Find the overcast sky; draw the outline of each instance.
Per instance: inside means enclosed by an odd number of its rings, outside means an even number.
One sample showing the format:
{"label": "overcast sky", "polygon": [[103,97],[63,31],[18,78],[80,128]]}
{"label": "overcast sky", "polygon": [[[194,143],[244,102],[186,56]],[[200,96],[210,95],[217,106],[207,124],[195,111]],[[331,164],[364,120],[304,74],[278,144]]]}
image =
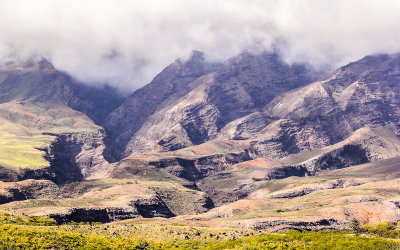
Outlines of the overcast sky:
{"label": "overcast sky", "polygon": [[42,56],[51,60],[56,67],[69,73],[79,79],[93,84],[106,82],[125,91],[131,91],[147,83],[163,68],[175,59],[184,55],[195,49],[205,52],[209,60],[222,61],[245,50],[256,52],[277,47],[287,62],[306,62],[315,67],[338,66],[360,58],[368,54],[383,52],[391,53],[400,51],[400,0],[394,0],[265,0],[90,0],[0,0],[0,61],[15,58],[23,59],[34,56]]}

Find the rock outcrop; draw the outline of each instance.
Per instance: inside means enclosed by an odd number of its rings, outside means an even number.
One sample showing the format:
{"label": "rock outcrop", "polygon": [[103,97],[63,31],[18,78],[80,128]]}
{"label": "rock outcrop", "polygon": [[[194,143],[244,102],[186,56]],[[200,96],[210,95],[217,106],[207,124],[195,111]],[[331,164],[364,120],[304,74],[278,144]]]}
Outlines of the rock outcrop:
{"label": "rock outcrop", "polygon": [[52,142],[48,148],[43,149],[46,153],[45,157],[50,163],[49,171],[54,172],[54,180],[58,183],[63,183],[69,181],[80,181],[96,174],[106,173],[109,169],[111,165],[104,159],[103,154],[105,146],[103,142],[104,138],[102,131],[99,131],[94,133],[90,132],[67,134],[50,134],[57,138]]}
{"label": "rock outcrop", "polygon": [[60,196],[60,190],[58,186],[54,183],[48,180],[26,180],[18,182],[6,182],[0,184],[0,204],[1,204],[13,201],[30,199],[51,198],[56,198]]}
{"label": "rock outcrop", "polygon": [[355,186],[363,184],[362,182],[356,180],[350,179],[340,179],[338,180],[328,181],[324,183],[320,184],[305,185],[290,189],[287,189],[269,194],[266,198],[273,199],[281,199],[292,198],[306,195],[320,190],[331,189],[344,188],[352,186]]}
{"label": "rock outcrop", "polygon": [[281,220],[275,220],[255,222],[254,224],[249,225],[249,228],[260,230],[262,229],[266,229],[270,231],[283,232],[281,231],[297,230],[301,231],[306,230],[311,230],[315,231],[324,230],[344,230],[348,229],[348,223],[345,221],[338,221],[334,219],[322,219],[314,221],[303,221]]}
{"label": "rock outcrop", "polygon": [[117,220],[130,219],[139,217],[137,210],[133,209],[122,208],[116,207],[117,208],[111,207],[100,208],[96,207],[97,208],[73,208],[69,209],[67,213],[60,213],[48,214],[49,217],[55,219],[59,224],[71,222],[98,222],[105,223]]}

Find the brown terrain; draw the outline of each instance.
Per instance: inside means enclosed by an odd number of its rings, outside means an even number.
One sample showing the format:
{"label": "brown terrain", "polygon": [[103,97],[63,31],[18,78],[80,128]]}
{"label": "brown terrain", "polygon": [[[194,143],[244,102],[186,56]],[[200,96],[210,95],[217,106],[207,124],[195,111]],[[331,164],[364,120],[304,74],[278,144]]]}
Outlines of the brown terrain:
{"label": "brown terrain", "polygon": [[274,53],[251,54],[244,53],[220,64],[207,63],[201,52],[194,52],[189,60],[178,59],[167,67],[148,84],[127,97],[122,97],[110,87],[95,88],[83,85],[62,72],[57,71],[48,61],[38,60],[0,66],[0,127],[2,134],[0,149],[0,209],[34,215],[48,215],[60,222],[77,221],[94,221],[107,222],[126,219],[161,217],[184,224],[214,227],[235,227],[273,230],[302,229],[345,229],[354,217],[363,223],[400,221],[400,55],[372,55],[342,67],[329,74],[314,71],[305,65],[287,65]]}

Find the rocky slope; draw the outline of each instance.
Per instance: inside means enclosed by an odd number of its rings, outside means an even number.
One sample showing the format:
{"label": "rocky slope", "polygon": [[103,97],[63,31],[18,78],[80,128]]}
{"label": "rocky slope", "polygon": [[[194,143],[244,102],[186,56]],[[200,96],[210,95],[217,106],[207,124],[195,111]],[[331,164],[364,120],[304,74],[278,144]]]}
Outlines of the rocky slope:
{"label": "rocky slope", "polygon": [[[304,65],[287,65],[275,54],[263,54],[256,56],[245,53],[232,59],[217,70],[201,77],[190,83],[192,90],[177,100],[169,102],[148,118],[130,140],[125,149],[125,156],[146,152],[175,150],[193,145],[197,145],[216,138],[219,132],[230,122],[261,110],[263,106],[267,104],[276,96],[289,90],[300,87],[312,81],[317,73],[308,70]],[[270,119],[265,118],[260,121],[264,126]]]}
{"label": "rocky slope", "polygon": [[244,53],[221,64],[208,63],[201,52],[194,52],[189,59],[178,59],[167,67],[148,84],[123,100],[109,88],[95,89],[77,83],[65,74],[56,70],[46,61],[32,61],[21,64],[12,64],[0,66],[0,140],[0,177],[3,182],[0,191],[0,209],[15,210],[30,214],[50,215],[60,221],[107,221],[143,217],[177,217],[178,222],[241,227],[261,229],[266,227],[280,230],[292,228],[307,229],[343,229],[348,221],[355,217],[366,223],[382,220],[400,220],[398,184],[400,148],[400,55],[372,55],[342,67],[325,77],[303,65],[288,65],[273,53],[252,54]]}
{"label": "rocky slope", "polygon": [[[217,81],[219,72],[226,72],[226,64],[219,69],[192,82],[198,87],[172,105],[167,106],[152,115],[139,131],[135,134],[126,152],[133,155],[116,165],[111,175],[116,178],[128,176],[139,178],[148,170],[159,171],[190,181],[196,182],[196,187],[208,194],[216,205],[222,205],[251,196],[255,192],[275,179],[280,179],[292,176],[304,177],[317,175],[327,170],[340,169],[397,157],[400,153],[399,126],[399,55],[376,55],[367,57],[338,69],[325,79],[302,86],[301,82],[284,90],[278,90],[269,98],[265,95],[264,103],[254,102],[249,90],[243,87],[248,85],[239,80],[241,75],[251,83],[247,74],[240,71],[235,76],[235,80],[229,79],[225,85],[223,80]],[[249,75],[256,75],[251,69],[257,68],[254,64],[253,57]],[[396,213],[396,206],[390,206],[388,214]],[[274,93],[274,89],[264,82],[265,88]],[[306,195],[312,189],[298,192]],[[262,56],[271,60],[271,54]],[[210,93],[219,93],[218,98]],[[290,75],[286,75],[280,71],[288,80]],[[252,56],[242,55],[247,58]]]}
{"label": "rocky slope", "polygon": [[[278,160],[290,155],[321,149],[352,138],[361,137],[366,133],[359,129],[379,131],[384,134],[381,145],[372,141],[380,135],[371,138],[369,145],[359,146],[359,142],[343,144],[343,150],[331,156],[328,163],[319,163],[321,171],[323,164],[331,165],[340,158],[349,159],[335,163],[337,168],[364,163],[368,161],[392,157],[398,154],[398,142],[394,142],[394,149],[390,138],[396,138],[399,133],[399,77],[398,70],[400,57],[396,55],[389,56],[379,55],[368,57],[339,69],[326,79],[301,87],[304,75],[308,76],[307,71],[300,75],[295,69],[278,65],[275,55],[264,55],[259,58],[246,55],[240,56],[218,70],[194,81],[198,87],[172,105],[169,105],[152,115],[131,140],[126,152],[133,155],[148,152],[160,152],[178,149],[184,147],[189,148],[179,153],[193,151],[190,146],[213,140],[226,141],[226,145],[241,145],[242,153],[248,155],[230,164],[261,157],[270,160]],[[258,89],[256,79],[263,79],[264,93]],[[272,70],[279,73],[281,79],[269,74]],[[253,93],[263,96],[263,102],[259,101]],[[310,175],[319,169],[317,165],[316,170],[308,169]],[[243,65],[235,67],[235,61],[240,61]],[[267,72],[258,72],[261,67]],[[368,139],[364,138],[364,144],[368,144]],[[380,62],[378,67],[370,67]],[[235,74],[234,80],[228,77]],[[242,67],[249,70],[241,72]],[[366,146],[375,148],[366,150]]]}
{"label": "rocky slope", "polygon": [[148,84],[135,92],[125,99],[124,103],[110,113],[105,121],[104,125],[109,135],[108,142],[109,146],[106,155],[112,160],[118,160],[126,156],[125,149],[132,137],[143,125],[149,117],[158,110],[169,103],[184,96],[194,88],[189,83],[200,77],[219,68],[219,65],[206,62],[203,53],[197,51],[193,51],[189,59],[178,59],[167,67],[161,72]]}
{"label": "rocky slope", "polygon": [[78,82],[73,79],[68,75],[55,69],[51,63],[44,59],[32,59],[22,62],[10,62],[6,64],[0,65],[0,103],[5,103],[13,101],[28,102],[54,107],[57,106],[66,106],[75,110],[81,112],[91,118],[97,124],[102,123],[105,117],[113,110],[120,105],[123,99],[115,90],[108,86],[98,87],[91,87]]}
{"label": "rocky slope", "polygon": [[109,87],[99,88],[89,87],[75,81],[63,72],[58,71],[46,60],[31,59],[25,62],[17,62],[0,65],[0,119],[3,143],[0,147],[0,152],[3,160],[0,165],[3,180],[20,180],[30,178],[43,178],[52,180],[58,183],[81,180],[109,166],[102,155],[104,148],[104,130],[95,123],[100,124],[106,115],[121,103],[122,97]]}
{"label": "rocky slope", "polygon": [[[10,207],[13,211],[28,209],[28,213],[44,214],[56,218],[59,222],[76,221],[99,221],[106,222],[111,220],[141,217],[151,217],[158,216],[169,217],[182,214],[204,212],[214,206],[206,194],[188,189],[177,183],[165,189],[166,182],[161,189],[156,182],[149,184],[134,184],[138,180],[85,184],[85,180],[106,177],[112,166],[103,156],[105,148],[105,131],[100,125],[108,114],[121,103],[122,98],[110,87],[95,88],[75,82],[70,76],[56,70],[47,60],[31,60],[27,62],[4,64],[0,69],[0,86],[1,98],[0,109],[1,137],[0,153],[2,157],[0,169],[2,184],[0,204],[5,204],[4,210]],[[188,67],[202,60],[201,54],[195,53],[191,61],[185,62]],[[185,73],[190,79],[194,77],[183,68],[181,72],[182,81],[185,82]],[[175,88],[183,88],[180,83]],[[206,67],[216,67],[214,64]],[[67,184],[72,182],[81,184]]]}

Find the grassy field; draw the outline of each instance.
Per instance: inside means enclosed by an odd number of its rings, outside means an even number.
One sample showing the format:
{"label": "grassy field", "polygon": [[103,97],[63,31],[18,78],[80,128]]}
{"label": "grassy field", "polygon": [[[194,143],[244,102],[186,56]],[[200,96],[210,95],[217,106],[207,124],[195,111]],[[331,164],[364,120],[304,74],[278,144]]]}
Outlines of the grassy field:
{"label": "grassy field", "polygon": [[10,169],[17,170],[20,168],[32,168],[34,169],[47,166],[50,164],[43,158],[44,152],[37,149],[44,146],[52,140],[52,136],[38,134],[33,134],[25,128],[19,125],[11,123],[7,121],[0,121],[0,165]]}
{"label": "grassy field", "polygon": [[81,113],[73,110],[65,106],[58,106],[50,108],[39,104],[16,102],[0,103],[0,165],[17,172],[22,168],[38,169],[39,168],[48,167],[49,163],[43,158],[44,152],[38,148],[43,148],[51,142],[56,137],[47,135],[43,135],[44,132],[49,133],[88,132],[98,131],[99,127],[94,124],[90,119]]}

